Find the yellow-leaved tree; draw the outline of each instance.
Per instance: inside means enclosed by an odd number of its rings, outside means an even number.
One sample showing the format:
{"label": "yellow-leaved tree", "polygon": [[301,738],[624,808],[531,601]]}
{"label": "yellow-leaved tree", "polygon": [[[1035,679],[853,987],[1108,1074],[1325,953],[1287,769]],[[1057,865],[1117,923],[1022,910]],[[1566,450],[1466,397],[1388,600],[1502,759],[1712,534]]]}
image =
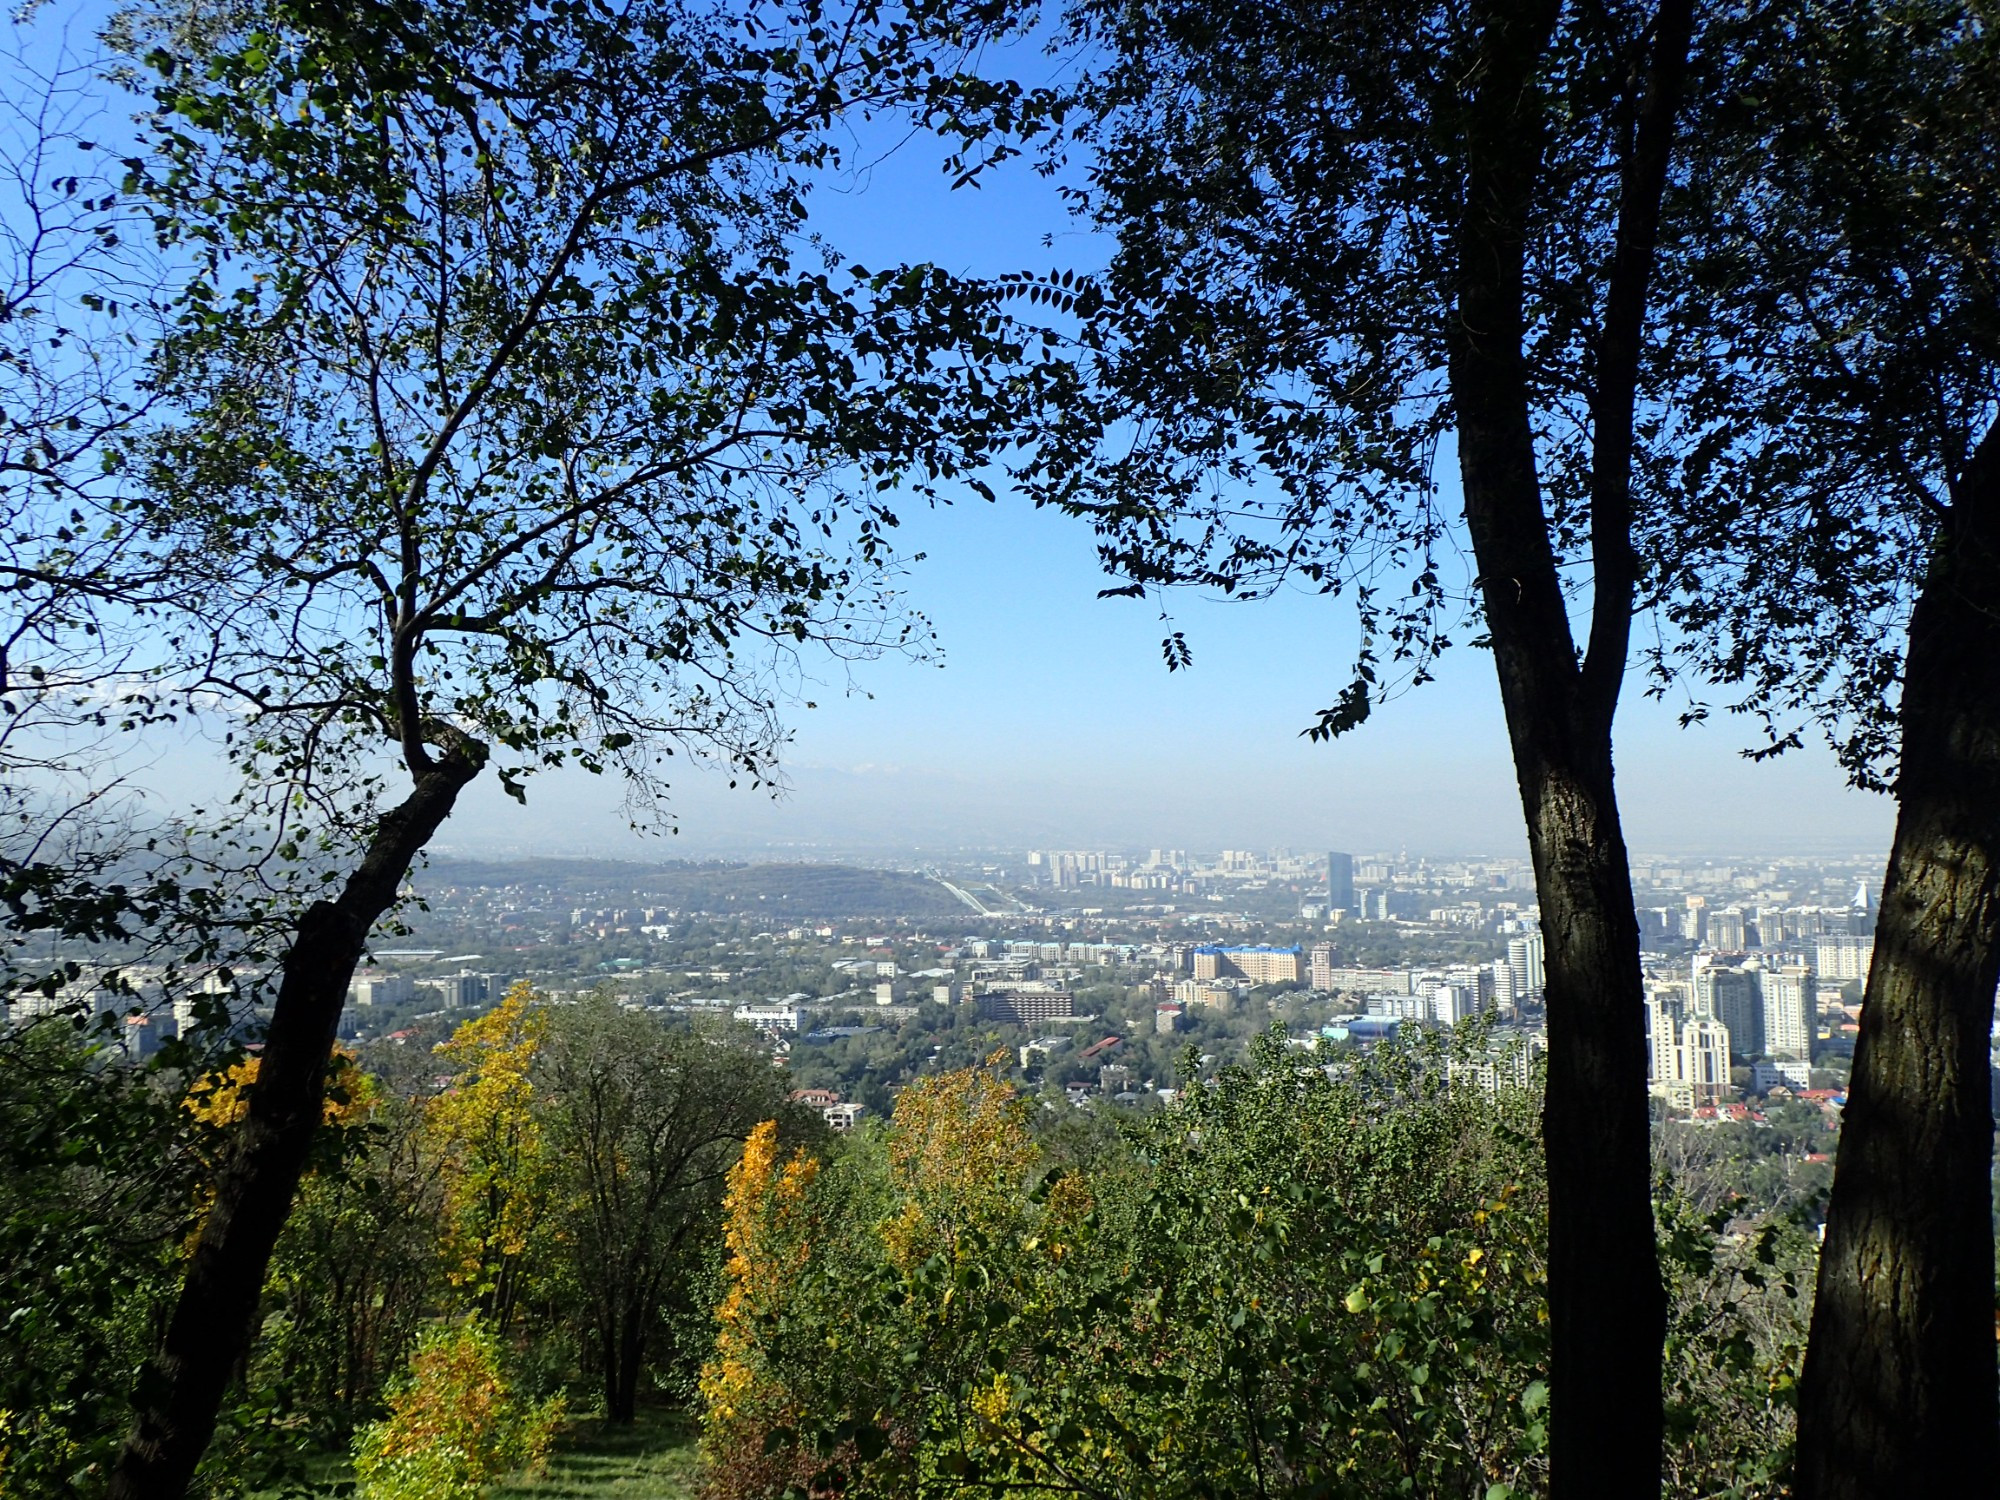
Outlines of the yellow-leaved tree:
{"label": "yellow-leaved tree", "polygon": [[491,1329],[475,1318],[460,1325],[436,1325],[419,1340],[407,1374],[390,1392],[388,1417],[359,1431],[355,1444],[355,1471],[361,1500],[476,1500],[488,1482],[508,1473],[542,1469],[564,1410],[561,1396],[534,1405],[519,1400],[504,1377],[500,1346]]}
{"label": "yellow-leaved tree", "polygon": [[998,1066],[1007,1054],[998,1051],[980,1068],[967,1068],[920,1079],[902,1091],[895,1105],[890,1150],[892,1176],[904,1199],[899,1212],[883,1229],[892,1263],[906,1273],[935,1253],[954,1260],[964,1254],[968,1230],[991,1234],[1022,1214],[1024,1180],[1040,1155],[1027,1129],[1027,1104],[999,1075]]}
{"label": "yellow-leaved tree", "polygon": [[[189,1088],[182,1105],[199,1125],[220,1129],[239,1122],[248,1111],[247,1091],[257,1082],[262,1058],[253,1053],[227,1068],[203,1076]],[[336,1047],[330,1061],[322,1113],[322,1123],[337,1130],[365,1124],[381,1099],[380,1083],[362,1070],[355,1055]]]}
{"label": "yellow-leaved tree", "polygon": [[746,1141],[742,1155],[729,1174],[725,1202],[726,1294],[717,1314],[719,1327],[715,1354],[704,1369],[700,1387],[711,1424],[732,1424],[751,1403],[757,1382],[756,1319],[771,1310],[789,1277],[796,1273],[811,1252],[810,1242],[801,1237],[802,1204],[820,1166],[800,1148],[781,1163],[776,1120],[759,1123]]}
{"label": "yellow-leaved tree", "polygon": [[427,1152],[435,1163],[444,1201],[439,1240],[448,1279],[470,1296],[496,1333],[505,1334],[525,1291],[550,1268],[553,1251],[553,1215],[556,1175],[535,1101],[531,1069],[548,1036],[548,1019],[532,986],[518,981],[493,1011],[462,1024],[436,1051],[455,1071],[449,1087],[426,1106],[422,1128]]}

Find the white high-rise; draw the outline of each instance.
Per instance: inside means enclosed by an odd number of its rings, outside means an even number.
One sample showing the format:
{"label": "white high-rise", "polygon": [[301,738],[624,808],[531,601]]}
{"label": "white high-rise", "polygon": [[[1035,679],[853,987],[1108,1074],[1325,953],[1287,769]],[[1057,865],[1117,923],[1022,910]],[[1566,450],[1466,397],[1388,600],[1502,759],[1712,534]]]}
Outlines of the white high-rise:
{"label": "white high-rise", "polygon": [[1773,1059],[1810,1061],[1816,1026],[1816,983],[1812,970],[1803,966],[1789,965],[1779,970],[1766,970],[1761,973],[1762,1011],[1765,1049]]}
{"label": "white high-rise", "polygon": [[1656,1092],[1666,1092],[1682,1081],[1679,1036],[1685,1008],[1684,995],[1678,986],[1657,986],[1649,988],[1644,1001],[1648,1043],[1648,1082]]}
{"label": "white high-rise", "polygon": [[1508,963],[1513,972],[1516,997],[1520,999],[1540,1000],[1545,986],[1544,941],[1540,932],[1532,932],[1508,939]]}

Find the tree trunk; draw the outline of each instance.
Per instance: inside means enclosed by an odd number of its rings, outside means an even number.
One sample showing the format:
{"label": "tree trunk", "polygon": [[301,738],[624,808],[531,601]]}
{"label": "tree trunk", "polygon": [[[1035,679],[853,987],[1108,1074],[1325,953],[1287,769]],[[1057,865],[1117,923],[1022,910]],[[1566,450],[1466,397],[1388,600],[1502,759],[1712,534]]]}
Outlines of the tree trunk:
{"label": "tree trunk", "polygon": [[1580,662],[1544,506],[1531,414],[1534,402],[1523,353],[1526,225],[1540,185],[1545,124],[1540,63],[1559,13],[1554,3],[1489,5],[1482,19],[1481,72],[1468,114],[1466,192],[1456,278],[1458,323],[1450,355],[1462,488],[1534,865],[1543,937],[1549,1056],[1543,1123],[1549,1186],[1549,1302],[1551,1321],[1551,1494],[1554,1500],[1644,1500],[1659,1493],[1663,1419],[1660,1366],[1666,1314],[1652,1211],[1645,1040],[1638,929],[1614,784],[1611,734],[1625,667],[1635,584],[1630,535],[1631,426],[1648,285],[1692,22],[1689,3],[1663,3],[1634,143],[1622,164],[1616,261],[1609,281],[1593,403],[1592,558],[1595,577],[1589,655]]}
{"label": "tree trunk", "polygon": [[1515,736],[1540,906],[1549,1051],[1542,1126],[1548,1177],[1552,1394],[1550,1440],[1552,1496],[1646,1496],[1658,1493],[1663,1422],[1660,1361],[1666,1321],[1651,1200],[1646,1054],[1638,930],[1612,781],[1609,746],[1548,746],[1524,759]]}
{"label": "tree trunk", "polygon": [[246,1112],[217,1176],[214,1201],[202,1224],[162,1347],[144,1369],[135,1398],[135,1424],[121,1451],[106,1491],[111,1500],[181,1500],[211,1438],[230,1377],[249,1347],[269,1258],[287,1216],[323,1111],[327,1066],[345,993],[369,931],[391,904],[411,863],[448,815],[460,790],[477,775],[484,756],[475,748],[448,752],[425,770],[408,799],[381,817],[360,865],[335,901],[318,901],[304,913],[283,964],[283,975]]}
{"label": "tree trunk", "polygon": [[1898,823],[1884,887],[1841,1136],[1800,1398],[1797,1494],[1801,1500],[1867,1500],[1915,1494],[2000,1495],[2000,1383],[1996,1383],[1990,1033],[2000,962],[2000,424],[1989,430],[1958,484],[1912,617],[1904,672]]}
{"label": "tree trunk", "polygon": [[643,1363],[646,1319],[636,1299],[627,1305],[619,1319],[615,1349],[606,1351],[614,1355],[606,1369],[606,1416],[615,1425],[631,1425],[636,1419],[636,1393]]}

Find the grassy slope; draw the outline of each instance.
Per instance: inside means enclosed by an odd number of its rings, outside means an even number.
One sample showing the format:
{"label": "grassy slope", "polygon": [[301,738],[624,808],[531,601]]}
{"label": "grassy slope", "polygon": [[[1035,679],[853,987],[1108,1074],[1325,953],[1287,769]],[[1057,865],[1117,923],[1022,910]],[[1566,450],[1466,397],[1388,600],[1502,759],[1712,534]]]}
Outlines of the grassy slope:
{"label": "grassy slope", "polygon": [[490,1500],[638,1500],[691,1500],[695,1493],[696,1439],[693,1423],[682,1413],[642,1407],[634,1427],[620,1430],[592,1421],[580,1422],[563,1433],[547,1473],[538,1479],[494,1486],[489,1492]]}
{"label": "grassy slope", "polygon": [[[547,1472],[535,1479],[524,1478],[489,1486],[485,1500],[692,1500],[696,1493],[697,1431],[693,1420],[679,1411],[642,1407],[632,1428],[619,1429],[588,1419],[568,1424],[560,1435]],[[353,1477],[343,1456],[329,1455],[310,1475],[318,1493],[333,1493],[333,1487]],[[275,1491],[257,1500],[277,1500]]]}

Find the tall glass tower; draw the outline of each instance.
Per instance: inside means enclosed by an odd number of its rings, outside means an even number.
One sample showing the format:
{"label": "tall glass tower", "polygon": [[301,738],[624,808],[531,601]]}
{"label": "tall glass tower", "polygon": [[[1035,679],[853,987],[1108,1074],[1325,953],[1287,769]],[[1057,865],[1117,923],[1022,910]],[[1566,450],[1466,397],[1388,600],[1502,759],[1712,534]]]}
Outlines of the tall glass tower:
{"label": "tall glass tower", "polygon": [[1353,876],[1354,864],[1351,854],[1340,852],[1331,852],[1328,858],[1328,891],[1330,908],[1337,911],[1353,911],[1355,906],[1354,880]]}

